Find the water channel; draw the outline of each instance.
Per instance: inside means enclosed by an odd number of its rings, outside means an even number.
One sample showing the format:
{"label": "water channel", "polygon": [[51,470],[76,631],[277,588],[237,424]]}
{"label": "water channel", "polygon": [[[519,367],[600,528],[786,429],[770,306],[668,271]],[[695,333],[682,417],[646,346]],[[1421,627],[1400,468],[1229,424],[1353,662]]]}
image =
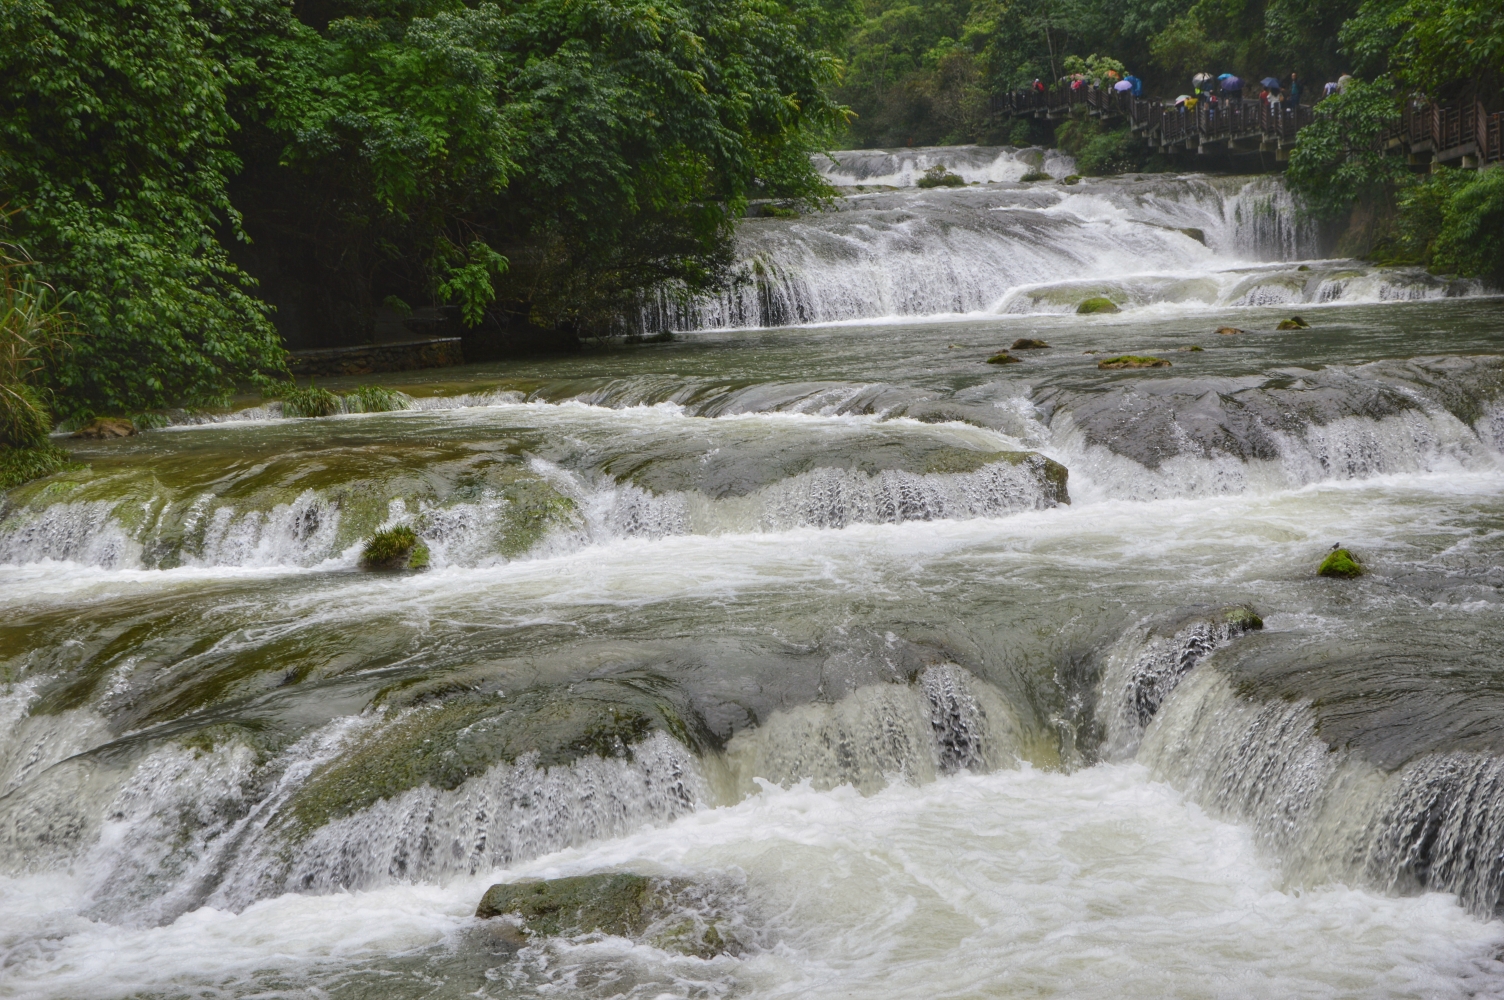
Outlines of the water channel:
{"label": "water channel", "polygon": [[[1463,997],[1504,995],[1504,465],[1504,300],[1473,283],[1331,258],[1331,235],[1297,219],[1276,178],[1164,175],[1024,183],[1027,169],[1068,174],[1069,162],[1006,151],[848,154],[828,169],[853,192],[826,214],[746,220],[739,237],[745,282],[721,297],[651,307],[644,321],[672,340],[367,379],[407,393],[409,409],[295,420],[256,400],[116,442],[66,442],[86,466],[11,491],[0,521],[0,996],[61,998],[836,997]],[[700,884],[685,919],[714,920],[727,947],[709,957],[598,933],[501,947],[472,913],[491,883],[618,869]],[[380,574],[358,568],[363,541],[393,524],[410,524],[433,553],[426,573]],[[948,159],[974,185],[922,191],[910,186],[930,159]],[[1367,571],[1356,580],[1318,578],[1315,567],[1335,544],[1351,549]],[[1170,367],[1103,371],[1097,362],[1119,353],[1163,357]],[[1046,342],[1002,366],[986,359],[1021,338]],[[1078,303],[1109,297],[1119,312],[1078,316]]]}

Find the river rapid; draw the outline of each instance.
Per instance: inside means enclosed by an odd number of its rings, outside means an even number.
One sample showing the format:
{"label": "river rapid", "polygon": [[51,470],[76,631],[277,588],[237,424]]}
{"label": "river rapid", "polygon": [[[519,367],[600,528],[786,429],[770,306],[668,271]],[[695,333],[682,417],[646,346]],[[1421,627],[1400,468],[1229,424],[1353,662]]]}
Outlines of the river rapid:
{"label": "river rapid", "polygon": [[[654,303],[643,322],[673,339],[539,359],[367,378],[408,394],[407,410],[287,420],[276,402],[194,415],[121,442],[62,441],[88,466],[10,491],[0,517],[0,996],[33,998],[1010,997],[1504,997],[1504,302],[1476,284],[1330,258],[1329,235],[1297,220],[1277,179],[1184,175],[1020,182],[1028,169],[1066,176],[1070,164],[1037,151],[926,150],[838,155],[825,169],[851,192],[826,214],[746,220],[739,236],[743,284],[709,300]],[[472,913],[491,883],[616,870],[687,879],[701,887],[684,919],[715,922],[727,948],[710,958],[603,933],[502,945]],[[363,541],[398,523],[413,526],[433,554],[426,573],[360,570]],[[1355,581],[1315,575],[1333,545],[1348,547],[1367,570]],[[977,184],[922,192],[908,185],[937,161]],[[1166,368],[1101,371],[1098,360],[1124,353],[1168,359]],[[1048,342],[1003,366],[985,360],[1021,337]],[[1112,298],[1119,313],[1076,315],[1091,296]]]}

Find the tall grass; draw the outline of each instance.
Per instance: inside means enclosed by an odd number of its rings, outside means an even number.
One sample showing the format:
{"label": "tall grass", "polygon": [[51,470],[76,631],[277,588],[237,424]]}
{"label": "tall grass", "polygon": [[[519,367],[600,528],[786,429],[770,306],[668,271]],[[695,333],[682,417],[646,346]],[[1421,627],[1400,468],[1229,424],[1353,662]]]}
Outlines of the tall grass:
{"label": "tall grass", "polygon": [[75,332],[74,320],[53,288],[35,275],[33,262],[20,247],[0,241],[0,490],[53,473],[68,464],[69,454],[48,441],[53,422],[44,380],[45,369],[67,351]]}
{"label": "tall grass", "polygon": [[0,447],[35,448],[46,446],[53,420],[42,383],[45,368],[67,350],[74,332],[72,320],[53,288],[33,275],[33,263],[21,248],[0,241]]}

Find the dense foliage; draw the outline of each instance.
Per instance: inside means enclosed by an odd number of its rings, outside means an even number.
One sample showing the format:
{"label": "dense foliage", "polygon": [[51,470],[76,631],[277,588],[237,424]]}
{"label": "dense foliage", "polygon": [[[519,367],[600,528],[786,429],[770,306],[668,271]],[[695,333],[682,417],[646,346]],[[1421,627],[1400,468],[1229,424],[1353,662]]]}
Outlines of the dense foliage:
{"label": "dense foliage", "polygon": [[828,90],[839,68],[830,51],[852,19],[842,0],[543,0],[505,5],[438,0],[7,0],[0,17],[0,197],[18,211],[12,226],[89,333],[68,361],[49,370],[64,417],[219,400],[238,382],[275,373],[283,363],[278,331],[305,342],[364,342],[378,320],[454,322],[504,338],[522,331],[594,332],[607,328],[648,288],[694,289],[723,279],[732,222],[750,197],[814,198],[823,191],[806,155],[844,121]]}
{"label": "dense foliage", "polygon": [[1504,108],[1504,21],[1495,4],[1469,0],[1367,0],[1339,32],[1342,47],[1360,72],[1377,74],[1371,83],[1355,83],[1317,108],[1317,121],[1303,129],[1290,163],[1289,181],[1315,215],[1338,219],[1357,209],[1373,220],[1371,256],[1386,263],[1425,264],[1440,272],[1489,278],[1504,284],[1504,169],[1413,171],[1403,157],[1381,147],[1382,132],[1398,120],[1408,102],[1481,100],[1490,109]]}

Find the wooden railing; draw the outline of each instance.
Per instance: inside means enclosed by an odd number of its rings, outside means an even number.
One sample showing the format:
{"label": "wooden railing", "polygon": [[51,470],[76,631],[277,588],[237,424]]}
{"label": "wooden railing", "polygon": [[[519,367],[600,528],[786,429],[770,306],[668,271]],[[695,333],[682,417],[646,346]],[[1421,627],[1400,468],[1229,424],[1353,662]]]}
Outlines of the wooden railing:
{"label": "wooden railing", "polygon": [[[1004,115],[1061,117],[1080,105],[1097,118],[1125,118],[1134,132],[1159,148],[1236,149],[1257,141],[1259,149],[1286,150],[1297,143],[1299,130],[1313,120],[1313,106],[1221,97],[1216,102],[1200,101],[1189,111],[1175,105],[1094,87],[1062,85],[1051,89],[1018,91],[993,97],[991,111]],[[1481,101],[1442,105],[1413,101],[1383,137],[1385,147],[1443,162],[1471,162],[1475,167],[1504,160],[1504,112],[1488,112]]]}

